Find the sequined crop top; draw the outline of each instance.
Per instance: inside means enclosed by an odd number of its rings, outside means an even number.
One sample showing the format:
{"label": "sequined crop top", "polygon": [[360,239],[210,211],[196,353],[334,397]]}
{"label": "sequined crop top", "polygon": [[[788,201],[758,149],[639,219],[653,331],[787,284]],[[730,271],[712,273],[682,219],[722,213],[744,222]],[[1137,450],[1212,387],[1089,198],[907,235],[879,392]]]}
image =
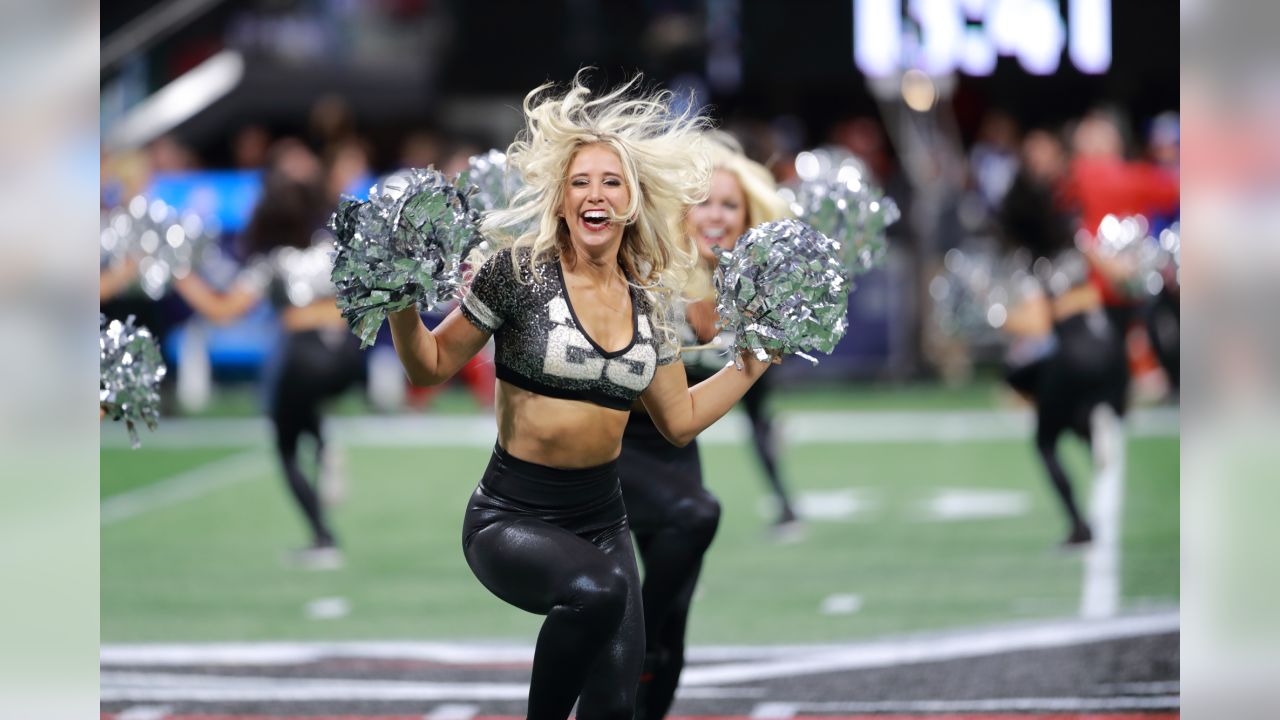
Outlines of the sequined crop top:
{"label": "sequined crop top", "polygon": [[304,307],[318,300],[335,297],[336,289],[331,280],[334,246],[327,239],[304,249],[285,246],[277,248],[266,254],[255,257],[247,264],[237,277],[236,283],[268,298],[276,309],[292,306]]}
{"label": "sequined crop top", "polygon": [[1056,297],[1064,294],[1071,289],[1087,284],[1089,280],[1090,270],[1089,261],[1083,253],[1073,248],[1059,253],[1051,258],[1039,258],[1033,266],[1033,271],[1050,295]]}
{"label": "sequined crop top", "polygon": [[657,367],[676,360],[675,348],[657,340],[651,320],[651,305],[645,291],[630,285],[632,305],[632,342],[614,353],[603,350],[583,329],[572,306],[558,260],[544,263],[534,273],[522,258],[519,282],[514,275],[510,248],[494,254],[477,273],[460,306],[464,316],[479,329],[494,335],[496,377],[528,391],[553,397],[580,400],[625,411],[652,380]]}

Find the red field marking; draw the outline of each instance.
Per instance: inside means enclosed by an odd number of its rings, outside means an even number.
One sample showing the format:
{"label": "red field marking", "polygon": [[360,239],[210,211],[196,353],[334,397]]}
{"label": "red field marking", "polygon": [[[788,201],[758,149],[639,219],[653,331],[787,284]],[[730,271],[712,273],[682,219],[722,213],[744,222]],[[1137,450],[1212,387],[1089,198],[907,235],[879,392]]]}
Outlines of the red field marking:
{"label": "red field marking", "polygon": [[[1161,712],[1151,713],[1115,713],[1091,712],[1086,713],[1030,714],[1022,713],[898,715],[888,714],[850,715],[797,714],[794,720],[1042,720],[1177,720],[1180,716],[1176,713]],[[424,713],[410,715],[253,715],[197,714],[166,715],[160,720],[424,720]],[[670,720],[752,720],[747,716],[670,716]],[[517,716],[493,716],[477,715],[472,720],[522,720]],[[102,713],[99,720],[117,720],[118,715],[114,713]]]}
{"label": "red field marking", "polygon": [[[1050,715],[1001,712],[990,714],[975,715],[970,714],[892,715],[796,715],[794,720],[1178,720],[1179,715],[1174,712],[1072,712]],[[165,715],[162,720],[421,720],[425,715],[418,712],[414,715]],[[672,715],[670,720],[751,720],[747,715]],[[521,720],[517,715],[476,715],[473,720]],[[117,715],[112,712],[104,712],[100,720],[116,720]]]}

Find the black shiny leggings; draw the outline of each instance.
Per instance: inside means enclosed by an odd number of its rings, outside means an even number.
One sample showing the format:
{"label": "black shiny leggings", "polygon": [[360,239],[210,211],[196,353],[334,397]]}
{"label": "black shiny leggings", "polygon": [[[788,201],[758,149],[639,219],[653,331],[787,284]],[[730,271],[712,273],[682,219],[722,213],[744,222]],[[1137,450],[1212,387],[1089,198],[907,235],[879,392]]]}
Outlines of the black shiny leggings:
{"label": "black shiny leggings", "polygon": [[522,461],[496,447],[486,472],[469,503],[464,522],[463,546],[466,559],[476,577],[498,598],[526,611],[546,616],[536,643],[527,714],[528,720],[565,720],[578,700],[577,718],[631,720],[644,652],[644,632],[638,571],[618,480],[616,462],[593,468],[560,470]]}
{"label": "black shiny leggings", "polygon": [[644,569],[643,594],[646,641],[646,661],[637,704],[636,720],[660,720],[670,709],[684,664],[686,629],[692,598],[705,554],[713,539],[720,519],[720,504],[702,484],[701,466],[696,442],[679,449],[662,437],[647,415],[633,411],[624,435],[619,467],[629,520],[635,534]]}
{"label": "black shiny leggings", "polygon": [[[777,441],[774,423],[769,412],[768,401],[771,391],[771,375],[766,373],[746,392],[740,403],[748,416],[751,426],[753,449],[764,472],[766,481],[777,505],[779,522],[796,519],[794,504],[779,467]],[[712,376],[701,369],[687,370],[689,382],[691,386]]]}
{"label": "black shiny leggings", "polygon": [[303,434],[310,434],[315,438],[318,468],[325,441],[321,428],[321,404],[362,381],[365,367],[358,339],[344,327],[322,329],[287,333],[283,339],[284,347],[271,395],[269,413],[274,426],[276,447],[287,484],[306,520],[312,536],[312,544],[319,546],[336,544],[335,537],[326,519],[318,493],[301,468],[298,457],[299,441]]}
{"label": "black shiny leggings", "polygon": [[794,506],[789,493],[782,479],[778,465],[776,436],[773,423],[767,407],[770,386],[767,374],[759,379],[745,394],[742,401],[751,423],[753,446],[757,456],[765,472],[765,477],[777,503],[779,514],[779,520],[790,520],[795,518]]}
{"label": "black shiny leggings", "polygon": [[1149,340],[1160,363],[1167,375],[1172,388],[1176,391],[1180,386],[1180,311],[1178,295],[1167,289],[1159,294],[1147,310],[1146,320]]}
{"label": "black shiny leggings", "polygon": [[1082,527],[1085,522],[1077,504],[1070,480],[1057,454],[1058,439],[1066,432],[1072,431],[1087,443],[1091,442],[1090,415],[1099,404],[1109,404],[1119,417],[1125,413],[1128,376],[1123,336],[1110,317],[1101,310],[1078,314],[1056,322],[1054,330],[1058,338],[1058,348],[1052,356],[1009,375],[1007,379],[1015,389],[1033,395],[1036,406],[1035,448],[1072,527]]}

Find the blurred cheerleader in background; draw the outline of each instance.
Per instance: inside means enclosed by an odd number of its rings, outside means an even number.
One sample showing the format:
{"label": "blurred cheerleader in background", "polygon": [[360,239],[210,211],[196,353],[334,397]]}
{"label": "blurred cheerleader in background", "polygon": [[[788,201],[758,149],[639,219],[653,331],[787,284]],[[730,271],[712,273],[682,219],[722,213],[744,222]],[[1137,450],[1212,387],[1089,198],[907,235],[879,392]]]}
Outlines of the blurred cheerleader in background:
{"label": "blurred cheerleader in background", "polygon": [[[316,156],[299,141],[285,138],[273,146],[263,180],[263,193],[241,239],[247,265],[225,293],[217,291],[194,272],[174,280],[174,289],[201,315],[216,323],[229,323],[245,315],[266,297],[279,315],[281,338],[276,356],[267,366],[268,414],[273,424],[275,444],[287,484],[307,523],[311,537],[310,545],[294,554],[291,560],[308,569],[334,569],[343,563],[337,539],[325,511],[325,495],[337,495],[340,481],[334,455],[328,451],[322,427],[321,404],[363,381],[365,365],[358,339],[352,335],[337,307],[331,275],[331,236],[323,226],[333,206],[326,196],[323,168]],[[315,440],[317,477],[310,480],[299,462],[299,442],[307,434]]]}
{"label": "blurred cheerleader in background", "polygon": [[[721,505],[704,486],[697,441],[679,448],[666,440],[639,402],[634,405],[627,425],[619,465],[624,499],[644,569],[643,597],[647,655],[637,705],[638,720],[662,719],[671,706],[683,667],[688,617],[703,558],[717,531]],[[729,250],[748,227],[788,216],[785,203],[777,193],[768,170],[745,157],[731,135],[708,132],[701,141],[713,165],[709,197],[688,209],[683,230],[700,258],[676,314],[685,346],[705,345],[720,336],[712,274],[717,261],[713,246]],[[766,410],[767,386],[762,378],[748,390],[742,401],[751,420],[753,441],[780,510],[774,527],[783,533],[798,530],[797,518],[778,471],[774,435]],[[732,345],[731,335],[711,348],[682,352],[688,382],[696,384],[724,368],[727,358],[724,350]]]}
{"label": "blurred cheerleader in background", "polygon": [[1062,433],[1072,430],[1093,448],[1095,473],[1116,472],[1123,461],[1123,428],[1120,422],[1127,405],[1128,372],[1123,333],[1105,309],[1101,292],[1091,280],[1093,273],[1111,270],[1109,263],[1095,253],[1075,248],[1073,217],[1059,204],[1058,187],[1067,170],[1067,157],[1060,139],[1047,131],[1031,131],[1023,142],[1023,166],[1003,202],[1001,217],[1004,239],[1011,249],[1022,251],[1033,286],[1010,311],[1003,328],[1011,337],[1006,378],[1011,386],[1036,406],[1035,447],[1070,524],[1064,545],[1078,545],[1090,542],[1094,534],[1077,505],[1071,482],[1056,451]]}

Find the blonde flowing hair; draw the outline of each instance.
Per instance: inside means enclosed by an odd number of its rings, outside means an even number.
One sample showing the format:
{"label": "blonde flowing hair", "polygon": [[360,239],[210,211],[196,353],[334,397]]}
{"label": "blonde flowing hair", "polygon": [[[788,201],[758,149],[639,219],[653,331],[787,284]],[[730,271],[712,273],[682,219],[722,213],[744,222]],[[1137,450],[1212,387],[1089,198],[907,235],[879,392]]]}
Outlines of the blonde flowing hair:
{"label": "blonde flowing hair", "polygon": [[[713,170],[723,170],[729,172],[741,186],[745,199],[745,228],[749,230],[757,225],[794,216],[785,200],[778,193],[776,183],[770,171],[762,165],[748,158],[737,139],[724,131],[706,131],[699,141],[711,162]],[[699,262],[685,292],[686,297],[693,299],[714,299],[715,293],[710,272]]]}
{"label": "blonde flowing hair", "polygon": [[714,169],[723,169],[733,174],[743,189],[747,204],[746,225],[748,229],[763,223],[794,217],[787,203],[778,192],[776,183],[770,171],[762,165],[748,158],[736,138],[722,131],[710,131],[705,136],[708,154]]}
{"label": "blonde flowing hair", "polygon": [[638,76],[596,99],[584,84],[585,69],[578,72],[566,93],[556,94],[555,84],[545,84],[528,93],[522,105],[528,124],[507,150],[508,167],[519,173],[525,183],[508,208],[492,211],[483,218],[482,231],[500,246],[510,246],[518,277],[522,258],[532,270],[563,253],[573,254],[566,221],[557,214],[563,203],[568,167],[580,148],[597,143],[611,148],[619,157],[631,203],[610,220],[625,224],[618,258],[631,283],[646,291],[653,306],[653,322],[665,342],[674,343],[675,334],[670,323],[674,295],[684,287],[696,262],[696,252],[684,236],[682,224],[686,207],[704,200],[709,191],[711,165],[698,138],[710,122],[690,109],[675,111],[670,91],[641,95]]}

